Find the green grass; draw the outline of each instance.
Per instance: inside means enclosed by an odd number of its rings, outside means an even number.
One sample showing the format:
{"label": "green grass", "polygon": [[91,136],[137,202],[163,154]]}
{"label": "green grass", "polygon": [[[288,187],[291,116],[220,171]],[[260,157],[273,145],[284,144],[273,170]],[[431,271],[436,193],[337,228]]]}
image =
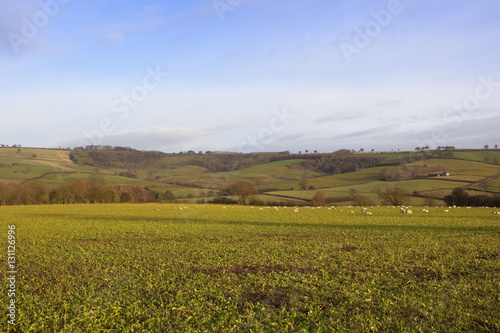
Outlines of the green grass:
{"label": "green grass", "polygon": [[[371,208],[371,217],[356,209],[352,215],[347,210],[307,209],[263,209],[246,207],[191,205],[186,209],[173,209],[179,205],[96,205],[0,207],[0,225],[3,230],[2,247],[6,249],[7,225],[16,225],[17,265],[17,332],[106,332],[159,332],[164,331],[187,332],[369,332],[500,332],[500,215],[491,215],[491,209],[452,209],[448,214],[441,208],[431,208],[428,214],[414,208],[414,215],[402,215],[397,208]],[[6,283],[0,292],[0,304],[7,304]],[[8,331],[6,318],[0,323],[0,331]]]}
{"label": "green grass", "polygon": [[500,160],[500,150],[495,151],[491,151],[475,150],[477,151],[461,152],[453,152],[454,156],[454,157],[462,159],[470,160],[474,161],[485,162],[485,158],[489,158],[489,163],[494,163],[494,158],[496,158]]}
{"label": "green grass", "polygon": [[414,165],[421,165],[425,164],[429,166],[441,165],[446,167],[448,172],[450,172],[452,176],[466,176],[484,177],[500,173],[500,165],[495,165],[478,162],[474,161],[470,161],[454,159],[430,159],[422,162],[414,163]]}

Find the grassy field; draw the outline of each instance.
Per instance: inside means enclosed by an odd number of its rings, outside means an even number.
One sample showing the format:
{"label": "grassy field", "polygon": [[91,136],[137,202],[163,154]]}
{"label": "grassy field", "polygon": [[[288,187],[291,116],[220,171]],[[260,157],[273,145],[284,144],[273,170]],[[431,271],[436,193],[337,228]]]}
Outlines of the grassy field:
{"label": "grassy field", "polygon": [[[0,207],[0,223],[3,231],[2,246],[6,250],[8,225],[15,225],[17,278],[16,283],[16,325],[9,328],[6,318],[0,323],[0,331],[33,332],[333,332],[499,332],[500,326],[500,215],[491,214],[492,209],[458,209],[429,208],[428,214],[415,207],[412,215],[400,215],[398,208],[370,208],[372,215],[363,214],[360,209],[322,209],[301,208],[295,213],[292,208],[255,208],[238,206],[174,205],[147,204],[143,205],[96,205]],[[7,285],[4,281],[0,295],[0,304],[7,305]]]}

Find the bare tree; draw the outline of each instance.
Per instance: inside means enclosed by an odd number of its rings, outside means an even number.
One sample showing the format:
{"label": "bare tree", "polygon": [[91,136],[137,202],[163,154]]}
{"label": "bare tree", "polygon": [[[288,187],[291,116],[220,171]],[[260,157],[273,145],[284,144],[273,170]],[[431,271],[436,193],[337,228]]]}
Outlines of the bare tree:
{"label": "bare tree", "polygon": [[257,194],[259,193],[257,189],[253,183],[252,182],[243,180],[244,181],[239,181],[234,183],[230,185],[229,189],[231,193],[231,194],[239,196],[239,200],[238,200],[240,204],[245,204],[248,198],[252,195]]}
{"label": "bare tree", "polygon": [[314,206],[322,206],[325,204],[326,200],[326,196],[324,192],[320,190],[321,191],[317,191],[313,198],[312,197],[311,204]]}
{"label": "bare tree", "polygon": [[389,188],[384,191],[378,192],[378,196],[384,205],[401,206],[409,204],[411,200],[410,194],[405,190],[399,187],[392,187],[394,188]]}
{"label": "bare tree", "polygon": [[307,190],[305,189],[309,188],[309,181],[306,179],[302,179],[299,183],[299,185],[302,190]]}

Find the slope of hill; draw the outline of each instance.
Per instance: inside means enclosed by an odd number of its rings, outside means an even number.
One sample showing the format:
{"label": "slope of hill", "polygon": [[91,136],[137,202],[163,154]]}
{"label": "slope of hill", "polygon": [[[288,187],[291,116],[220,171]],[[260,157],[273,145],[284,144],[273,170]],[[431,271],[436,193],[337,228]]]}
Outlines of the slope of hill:
{"label": "slope of hill", "polygon": [[[349,195],[354,191],[377,202],[378,191],[397,186],[415,195],[414,203],[422,203],[423,198],[431,196],[440,200],[455,188],[460,187],[490,195],[500,192],[500,166],[497,162],[500,157],[500,150],[455,151],[446,158],[434,152],[372,153],[352,154],[342,151],[342,158],[362,158],[366,161],[377,161],[374,166],[362,168],[355,171],[335,174],[322,172],[322,163],[330,163],[338,157],[334,154],[303,154],[302,158],[284,153],[243,154],[224,154],[220,157],[206,154],[167,154],[159,152],[144,152],[131,149],[78,151],[30,148],[0,148],[0,183],[28,184],[35,181],[43,181],[53,189],[78,180],[88,181],[91,174],[98,172],[106,178],[109,185],[118,185],[147,187],[156,193],[170,192],[179,200],[190,202],[200,202],[209,201],[221,194],[227,197],[228,193],[219,192],[233,182],[248,180],[256,185],[261,194],[254,197],[255,201],[289,204],[305,204],[321,189],[331,201],[350,205]],[[209,170],[218,167],[210,164],[216,161],[230,163],[233,155],[235,164],[229,170],[214,172]],[[384,181],[383,173],[396,173],[400,175],[414,175],[397,181]],[[445,169],[447,176],[422,175],[422,170]],[[300,180],[306,180],[308,184],[306,190],[301,190]]]}

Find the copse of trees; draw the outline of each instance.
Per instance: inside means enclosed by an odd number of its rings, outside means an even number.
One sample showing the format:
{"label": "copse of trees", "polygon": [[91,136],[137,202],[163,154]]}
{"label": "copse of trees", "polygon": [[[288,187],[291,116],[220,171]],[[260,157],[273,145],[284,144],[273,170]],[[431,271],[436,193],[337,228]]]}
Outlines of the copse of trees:
{"label": "copse of trees", "polygon": [[440,173],[446,171],[446,167],[442,166],[423,167],[419,167],[409,168],[407,166],[403,166],[403,167],[397,170],[393,171],[386,169],[382,170],[380,176],[381,180],[388,181],[398,181],[418,177],[428,176],[434,173]]}
{"label": "copse of trees", "polygon": [[81,165],[86,165],[104,168],[137,169],[144,169],[154,167],[158,161],[168,155],[166,153],[155,151],[145,151],[137,150],[126,147],[96,146],[88,146],[85,148],[81,147],[73,149],[69,156],[72,161]]}
{"label": "copse of trees", "polygon": [[334,154],[323,155],[314,159],[309,159],[296,164],[292,164],[287,167],[293,170],[310,170],[315,172],[333,174],[337,174],[356,171],[360,169],[372,167],[379,165],[386,157],[370,157],[348,156],[340,156],[334,153]]}
{"label": "copse of trees", "polygon": [[490,207],[500,207],[500,195],[496,195],[492,196],[488,195],[471,195],[463,188],[455,188],[450,195],[444,197],[444,200],[447,205],[483,207],[483,206]]}
{"label": "copse of trees", "polygon": [[287,151],[283,152],[261,153],[250,153],[246,154],[240,153],[215,153],[209,152],[204,155],[197,155],[188,163],[191,165],[196,165],[207,169],[212,172],[223,172],[240,170],[254,166],[271,162],[294,158],[290,152]]}

